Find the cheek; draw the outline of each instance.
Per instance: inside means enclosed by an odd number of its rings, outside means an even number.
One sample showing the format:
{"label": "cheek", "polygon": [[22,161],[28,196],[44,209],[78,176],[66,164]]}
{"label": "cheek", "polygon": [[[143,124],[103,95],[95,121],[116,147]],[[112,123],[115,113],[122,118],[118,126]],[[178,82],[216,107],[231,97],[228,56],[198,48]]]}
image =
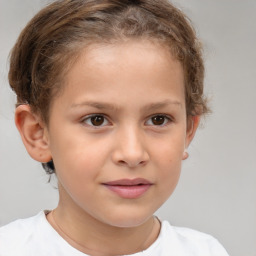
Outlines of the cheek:
{"label": "cheek", "polygon": [[[95,175],[97,170],[99,170],[99,166],[103,164],[102,163],[106,157],[107,146],[103,146],[105,147],[95,144],[91,144],[86,141],[80,141],[78,142],[74,141],[70,141],[68,148],[64,144],[58,151],[56,157],[59,161],[59,171],[62,172],[66,172],[66,171],[70,174],[82,175],[86,176],[87,175]],[[58,166],[55,167],[58,168]]]}
{"label": "cheek", "polygon": [[180,131],[179,133],[174,133],[161,140],[158,141],[157,146],[158,147],[154,147],[155,154],[160,163],[165,163],[168,165],[170,165],[181,162],[184,150],[185,150],[185,132]]}
{"label": "cheek", "polygon": [[[101,172],[103,164],[103,152],[99,152],[99,148],[89,146],[85,144],[80,142],[81,143],[70,143],[68,149],[61,152],[58,152],[58,156],[56,158],[56,171],[59,182],[64,187],[67,192],[74,200],[78,198],[82,198],[86,199],[88,194],[92,194],[87,191],[92,191],[93,185],[99,180],[98,178]],[[76,145],[81,145],[81,147],[77,147]],[[99,153],[102,156],[99,159]]]}
{"label": "cheek", "polygon": [[161,183],[165,183],[167,188],[170,188],[171,191],[173,186],[175,187],[180,175],[183,153],[184,152],[185,136],[181,131],[179,135],[177,132],[174,136],[170,136],[161,142],[155,149],[155,165],[156,163],[155,169],[159,170],[158,174],[159,182],[161,179]]}
{"label": "cheek", "polygon": [[159,162],[157,180],[157,184],[159,185],[159,189],[160,193],[163,197],[163,202],[164,202],[168,199],[175,189],[178,183],[180,177],[182,161],[182,155],[179,151],[171,149],[167,150],[167,148],[165,152],[164,149],[159,156]]}
{"label": "cheek", "polygon": [[55,140],[53,144],[53,157],[55,164],[57,173],[59,180],[66,188],[71,186],[77,190],[81,189],[83,187],[87,187],[95,181],[99,181],[99,177],[108,159],[111,145],[111,143],[104,138],[97,139],[93,136],[86,136],[83,132],[75,133],[74,131],[72,136],[61,136],[55,137]]}

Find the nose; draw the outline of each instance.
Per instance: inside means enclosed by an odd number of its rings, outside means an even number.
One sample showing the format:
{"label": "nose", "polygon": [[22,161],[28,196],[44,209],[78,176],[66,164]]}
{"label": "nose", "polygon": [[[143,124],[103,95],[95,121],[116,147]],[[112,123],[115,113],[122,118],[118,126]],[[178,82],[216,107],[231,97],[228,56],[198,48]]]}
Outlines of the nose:
{"label": "nose", "polygon": [[116,139],[115,148],[112,157],[115,164],[120,165],[126,166],[130,168],[133,168],[144,165],[149,161],[149,154],[146,146],[144,145],[146,144],[144,136],[140,131],[139,133],[139,129],[133,128],[130,127],[118,132],[117,138]]}

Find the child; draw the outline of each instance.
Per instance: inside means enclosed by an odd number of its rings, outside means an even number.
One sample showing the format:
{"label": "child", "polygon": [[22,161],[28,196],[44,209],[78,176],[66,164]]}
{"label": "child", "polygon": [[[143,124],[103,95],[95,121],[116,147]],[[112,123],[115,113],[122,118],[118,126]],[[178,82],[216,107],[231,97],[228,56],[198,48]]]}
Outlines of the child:
{"label": "child", "polygon": [[182,161],[188,157],[186,150],[195,135],[200,119],[208,110],[203,94],[203,82],[204,70],[199,43],[192,28],[184,14],[165,0],[60,0],[51,4],[38,13],[23,30],[11,54],[9,78],[10,84],[17,95],[17,106],[15,114],[15,121],[27,151],[33,159],[42,163],[48,174],[55,173],[58,179],[59,203],[56,209],[42,212],[32,218],[16,221],[0,229],[0,255],[8,256],[95,255],[93,256],[111,255],[220,256],[228,255],[225,250],[212,236],[188,229],[173,227],[166,221],[161,221],[152,214],[171,196],[179,178]]}

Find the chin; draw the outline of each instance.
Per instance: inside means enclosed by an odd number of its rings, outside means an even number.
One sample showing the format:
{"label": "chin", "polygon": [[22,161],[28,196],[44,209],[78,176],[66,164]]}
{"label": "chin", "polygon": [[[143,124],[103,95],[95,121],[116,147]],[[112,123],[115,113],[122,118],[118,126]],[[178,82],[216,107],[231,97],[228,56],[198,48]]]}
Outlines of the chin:
{"label": "chin", "polygon": [[119,214],[116,212],[116,214],[111,214],[110,218],[104,220],[105,223],[112,226],[122,228],[129,228],[136,227],[141,225],[150,219],[153,215],[153,213],[151,214],[142,214],[134,213],[131,211],[127,211]]}

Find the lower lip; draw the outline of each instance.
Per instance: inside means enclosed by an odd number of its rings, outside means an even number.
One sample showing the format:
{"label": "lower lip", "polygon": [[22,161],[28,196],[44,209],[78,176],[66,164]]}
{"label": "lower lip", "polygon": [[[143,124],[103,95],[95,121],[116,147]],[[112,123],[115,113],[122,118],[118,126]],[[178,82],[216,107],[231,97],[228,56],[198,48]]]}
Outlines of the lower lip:
{"label": "lower lip", "polygon": [[145,184],[143,185],[126,186],[116,185],[105,185],[107,188],[118,195],[123,198],[129,199],[133,199],[137,198],[141,196],[150,188],[151,184]]}

